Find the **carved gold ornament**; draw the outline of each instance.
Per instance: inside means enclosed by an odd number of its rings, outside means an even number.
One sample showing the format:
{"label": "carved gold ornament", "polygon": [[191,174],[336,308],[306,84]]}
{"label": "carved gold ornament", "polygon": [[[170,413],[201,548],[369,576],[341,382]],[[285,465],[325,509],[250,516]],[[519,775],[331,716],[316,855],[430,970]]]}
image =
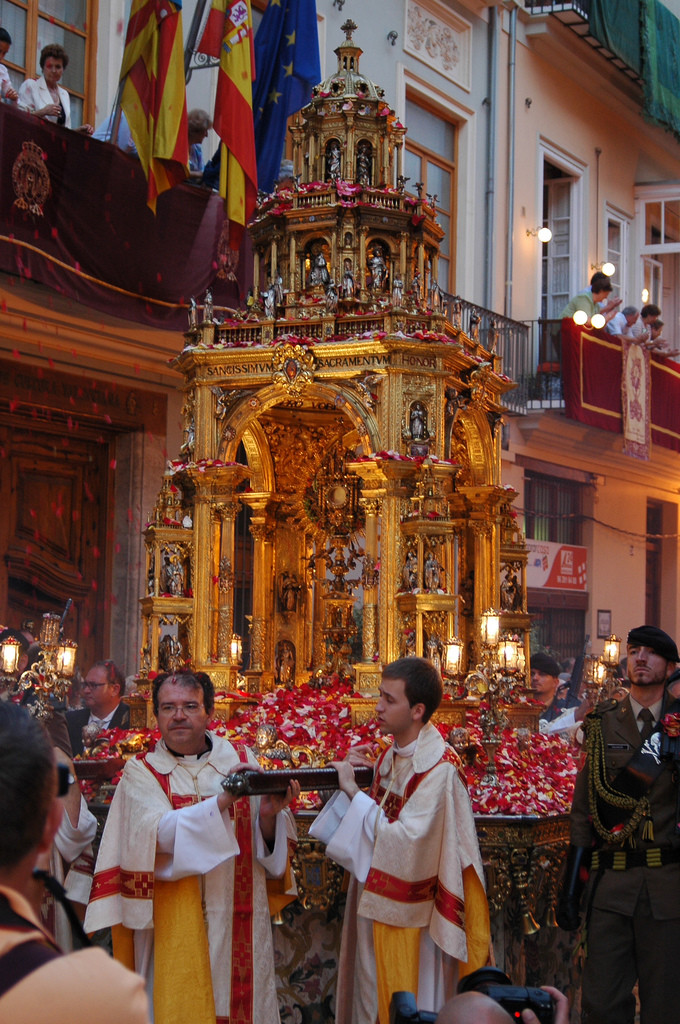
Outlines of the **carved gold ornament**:
{"label": "carved gold ornament", "polygon": [[300,344],[287,343],[274,350],[272,361],[274,366],[273,381],[283,386],[290,395],[297,397],[307,385],[313,381],[315,362],[313,353]]}

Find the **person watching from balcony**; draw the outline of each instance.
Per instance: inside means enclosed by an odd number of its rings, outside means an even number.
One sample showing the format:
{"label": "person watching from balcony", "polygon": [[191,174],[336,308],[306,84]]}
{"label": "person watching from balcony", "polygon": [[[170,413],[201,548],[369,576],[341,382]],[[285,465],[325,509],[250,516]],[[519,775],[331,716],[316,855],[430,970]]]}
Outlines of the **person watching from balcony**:
{"label": "person watching from balcony", "polygon": [[625,336],[633,339],[640,343],[645,343],[652,340],[651,327],[652,323],[660,317],[662,311],[657,305],[649,303],[642,307],[640,313],[640,319],[624,332]]}
{"label": "person watching from balcony", "polygon": [[114,133],[117,110],[115,109],[96,129],[93,134],[93,138],[103,141],[112,143],[125,152],[134,156],[138,156],[137,150],[132,138],[130,130],[125,114],[121,109],[119,112],[118,125],[115,140],[113,137]]}
{"label": "person watching from balcony", "polygon": [[638,309],[634,306],[626,306],[620,311],[615,313],[612,319],[607,323],[606,328],[607,332],[613,335],[626,335],[639,319],[640,313]]}
{"label": "person watching from balcony", "polygon": [[11,37],[5,28],[0,28],[0,97],[7,100],[14,101],[18,100],[18,93],[12,86],[9,73],[3,62],[11,45],[12,41]]}
{"label": "person watching from balcony", "polygon": [[[57,44],[49,44],[42,48],[39,61],[43,75],[37,79],[28,79],[22,83],[18,96],[18,103],[20,107],[50,122],[71,128],[70,101],[69,94],[59,83],[70,59],[64,48]],[[83,124],[77,130],[89,135],[93,134],[93,125]]]}
{"label": "person watching from balcony", "polygon": [[659,356],[666,357],[673,357],[678,355],[680,351],[677,348],[673,349],[668,341],[663,338],[664,321],[656,319],[650,323],[650,330],[651,338],[644,344],[649,350]]}
{"label": "person watching from balcony", "polygon": [[586,314],[586,320],[583,326],[592,327],[592,317],[600,312],[605,317],[605,324],[611,320],[622,301],[622,298],[609,298],[612,288],[610,277],[598,271],[591,278],[590,287],[572,298],[564,308],[561,315],[562,319],[573,319],[575,313],[580,312]]}
{"label": "person watching from balcony", "polygon": [[196,108],[188,112],[188,120],[189,161],[190,179],[202,179],[205,166],[202,148],[202,142],[208,135],[213,123],[208,113],[204,109]]}

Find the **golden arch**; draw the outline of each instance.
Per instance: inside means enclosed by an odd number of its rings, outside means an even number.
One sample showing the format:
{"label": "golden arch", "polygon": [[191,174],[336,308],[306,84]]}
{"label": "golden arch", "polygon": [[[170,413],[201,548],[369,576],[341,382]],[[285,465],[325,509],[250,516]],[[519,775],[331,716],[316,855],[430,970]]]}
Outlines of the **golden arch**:
{"label": "golden arch", "polygon": [[[263,413],[277,405],[287,397],[279,384],[271,384],[261,388],[256,394],[257,404],[254,408],[252,394],[245,396],[231,411],[224,427],[231,427],[231,438],[222,440],[217,457],[225,461],[235,461],[239,445],[243,441],[249,466],[252,472],[250,484],[254,491],[266,492],[274,488],[274,468],[269,451],[269,445],[259,420]],[[351,387],[317,381],[308,384],[303,398],[333,403],[340,413],[345,415],[358,434],[358,445],[366,456],[382,448],[378,424],[373,412],[367,408],[360,397]]]}

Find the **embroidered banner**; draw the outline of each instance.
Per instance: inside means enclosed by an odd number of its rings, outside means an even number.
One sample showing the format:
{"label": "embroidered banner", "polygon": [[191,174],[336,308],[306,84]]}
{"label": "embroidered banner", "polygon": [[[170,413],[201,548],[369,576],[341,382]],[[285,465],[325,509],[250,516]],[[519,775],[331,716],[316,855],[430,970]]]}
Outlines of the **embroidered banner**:
{"label": "embroidered banner", "polygon": [[[601,429],[623,434],[622,385],[622,351],[620,339],[603,331],[579,327],[570,320],[563,320],[561,328],[563,387],[566,417]],[[680,423],[677,412],[680,395],[680,363],[653,354],[649,363],[649,391],[648,414],[650,425],[651,443],[680,452]]]}
{"label": "embroidered banner", "polygon": [[624,441],[623,448],[625,454],[641,459],[648,460],[650,456],[650,355],[648,350],[626,338],[622,338],[622,375],[621,379]]}

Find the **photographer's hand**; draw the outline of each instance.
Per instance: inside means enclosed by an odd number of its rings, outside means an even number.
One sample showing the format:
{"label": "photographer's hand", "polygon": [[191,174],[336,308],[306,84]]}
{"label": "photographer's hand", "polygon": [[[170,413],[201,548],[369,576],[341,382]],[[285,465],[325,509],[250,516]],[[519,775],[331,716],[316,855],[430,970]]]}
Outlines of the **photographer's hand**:
{"label": "photographer's hand", "polygon": [[[557,989],[551,986],[542,986],[543,990],[550,994],[554,1002],[554,1011],[553,1024],[569,1024],[569,1005],[567,997]],[[521,1014],[521,1019],[524,1024],[540,1024],[537,1016],[531,1009],[525,1008]]]}

